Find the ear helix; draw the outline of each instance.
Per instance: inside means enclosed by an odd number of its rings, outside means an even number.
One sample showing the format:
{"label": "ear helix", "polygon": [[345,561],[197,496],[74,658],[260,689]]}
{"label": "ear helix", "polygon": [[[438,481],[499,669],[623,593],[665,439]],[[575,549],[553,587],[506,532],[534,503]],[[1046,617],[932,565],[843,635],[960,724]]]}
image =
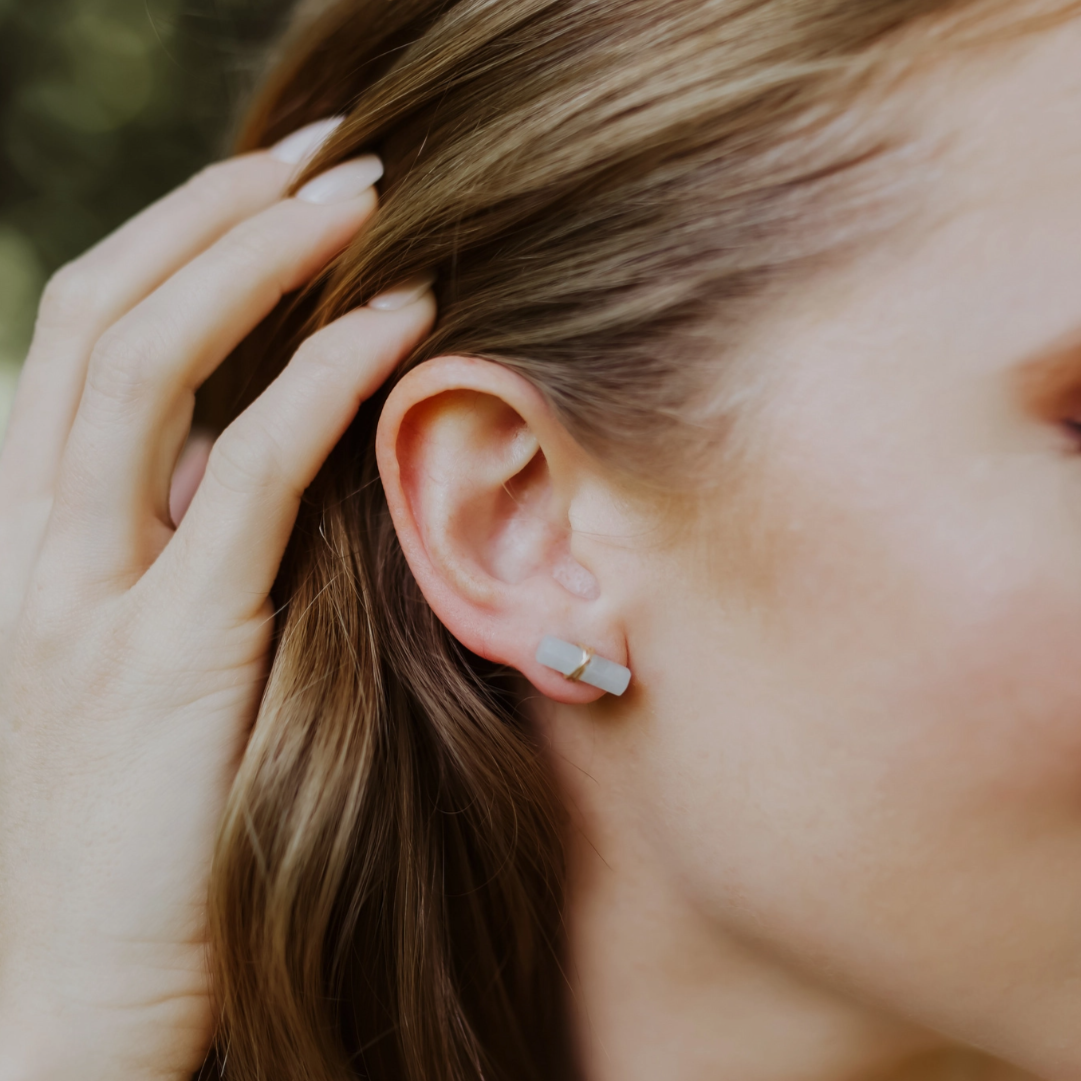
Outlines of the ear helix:
{"label": "ear helix", "polygon": [[566,642],[552,636],[544,636],[534,657],[538,663],[559,672],[570,681],[584,683],[617,696],[622,695],[628,687],[632,673],[628,668],[597,655],[589,648]]}

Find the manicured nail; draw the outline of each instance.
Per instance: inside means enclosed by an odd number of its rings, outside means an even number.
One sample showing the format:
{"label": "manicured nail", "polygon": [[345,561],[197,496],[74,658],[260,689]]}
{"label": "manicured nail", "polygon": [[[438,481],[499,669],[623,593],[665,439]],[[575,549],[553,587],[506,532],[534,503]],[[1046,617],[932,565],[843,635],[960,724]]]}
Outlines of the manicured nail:
{"label": "manicured nail", "polygon": [[378,181],[383,176],[383,164],[377,156],[368,155],[344,163],[313,179],[296,194],[296,198],[302,201],[318,204],[329,204],[345,201],[359,196]]}
{"label": "manicured nail", "polygon": [[273,146],[269,152],[272,157],[287,164],[300,165],[310,160],[344,121],[344,117],[335,117],[318,121],[300,129]]}
{"label": "manicured nail", "polygon": [[431,287],[435,279],[434,274],[426,273],[415,278],[377,296],[368,302],[367,307],[383,311],[393,311],[403,309],[421,298]]}

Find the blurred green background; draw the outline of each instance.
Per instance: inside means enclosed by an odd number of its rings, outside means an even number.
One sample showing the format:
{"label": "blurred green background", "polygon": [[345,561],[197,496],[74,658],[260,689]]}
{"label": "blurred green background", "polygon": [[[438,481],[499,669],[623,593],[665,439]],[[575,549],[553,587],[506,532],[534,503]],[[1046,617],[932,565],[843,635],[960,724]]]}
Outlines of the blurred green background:
{"label": "blurred green background", "polygon": [[0,428],[2,432],[19,364],[25,354],[40,289],[50,273],[226,149],[233,124],[260,67],[267,45],[281,27],[293,0],[0,0]]}

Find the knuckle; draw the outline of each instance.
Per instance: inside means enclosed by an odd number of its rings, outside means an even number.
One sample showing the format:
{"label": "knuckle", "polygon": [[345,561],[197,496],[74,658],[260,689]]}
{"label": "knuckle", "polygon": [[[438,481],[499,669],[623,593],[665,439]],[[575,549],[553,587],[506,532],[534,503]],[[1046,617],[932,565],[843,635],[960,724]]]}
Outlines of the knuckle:
{"label": "knuckle", "polygon": [[56,326],[76,324],[90,319],[96,312],[99,305],[99,292],[94,276],[81,261],[75,261],[64,266],[53,275],[45,287],[39,309],[39,325]]}
{"label": "knuckle", "polygon": [[71,604],[64,604],[52,593],[41,591],[31,594],[23,608],[20,626],[21,638],[24,646],[48,652],[59,652],[71,636],[76,622]]}
{"label": "knuckle", "polygon": [[276,446],[261,427],[248,426],[243,430],[225,433],[218,441],[211,453],[207,469],[217,483],[230,492],[238,493],[262,490],[271,485],[280,472]]}
{"label": "knuckle", "polygon": [[282,255],[280,244],[277,238],[277,231],[274,227],[276,215],[265,212],[257,217],[245,221],[232,230],[223,243],[224,254],[238,264],[248,270],[252,268],[265,269],[275,266],[281,259]]}
{"label": "knuckle", "polygon": [[152,379],[155,358],[161,350],[161,344],[153,333],[140,332],[114,327],[104,333],[92,350],[87,377],[87,388],[98,394],[125,404],[142,396]]}
{"label": "knuckle", "polygon": [[83,600],[76,590],[74,596],[70,588],[60,589],[42,581],[40,574],[33,577],[21,611],[19,623],[20,637],[24,644],[43,652],[53,654],[61,653],[72,641],[77,639],[82,632],[86,617]]}
{"label": "knuckle", "polygon": [[325,378],[337,375],[349,359],[343,343],[338,340],[337,336],[317,334],[306,339],[297,347],[291,362],[296,377],[307,383],[321,383]]}
{"label": "knuckle", "polygon": [[198,202],[215,205],[234,201],[243,194],[243,185],[245,178],[237,167],[236,161],[226,161],[216,162],[206,166],[185,183],[186,192]]}

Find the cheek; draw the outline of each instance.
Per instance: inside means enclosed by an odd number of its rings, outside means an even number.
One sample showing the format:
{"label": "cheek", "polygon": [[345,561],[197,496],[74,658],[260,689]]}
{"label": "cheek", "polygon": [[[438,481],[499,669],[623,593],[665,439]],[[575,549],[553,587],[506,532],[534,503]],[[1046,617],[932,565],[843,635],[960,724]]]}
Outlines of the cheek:
{"label": "cheek", "polygon": [[893,776],[929,787],[937,777],[954,793],[970,784],[990,796],[1075,802],[1081,779],[1081,461],[1048,454],[980,452],[944,439],[913,454],[911,439],[892,449],[880,434],[822,457],[777,455],[774,473],[757,472],[705,526],[697,544],[709,591],[698,590],[700,617],[751,661],[745,670],[761,672],[767,687],[764,703],[780,698],[780,714],[801,718],[788,735],[797,742],[826,735],[858,755],[883,785]]}
{"label": "cheek", "polygon": [[818,500],[813,512],[816,529],[805,531],[788,552],[760,628],[759,650],[778,660],[791,679],[828,710],[827,726],[881,771],[881,781],[930,795],[938,786],[948,801],[1017,798],[1023,807],[1060,798],[1073,806],[1081,779],[1081,532],[1073,515],[1063,515],[1055,487],[1005,475],[996,483],[967,484],[941,476],[922,489],[923,499],[883,497],[833,505]]}
{"label": "cheek", "polygon": [[[695,551],[672,558],[664,601],[639,622],[649,636],[642,681],[653,707],[640,785],[650,796],[655,844],[702,905],[728,924],[836,971],[876,996],[917,1014],[928,994],[946,1012],[969,1000],[974,975],[982,972],[980,994],[997,1008],[1035,969],[1076,980],[1081,947],[1075,917],[1081,902],[1081,525],[1072,507],[1081,503],[1071,475],[1049,483],[1045,461],[986,475],[938,471],[862,488],[850,475],[842,485],[806,475],[756,483],[758,507],[705,530]],[[1005,942],[1002,927],[1018,930]]]}

